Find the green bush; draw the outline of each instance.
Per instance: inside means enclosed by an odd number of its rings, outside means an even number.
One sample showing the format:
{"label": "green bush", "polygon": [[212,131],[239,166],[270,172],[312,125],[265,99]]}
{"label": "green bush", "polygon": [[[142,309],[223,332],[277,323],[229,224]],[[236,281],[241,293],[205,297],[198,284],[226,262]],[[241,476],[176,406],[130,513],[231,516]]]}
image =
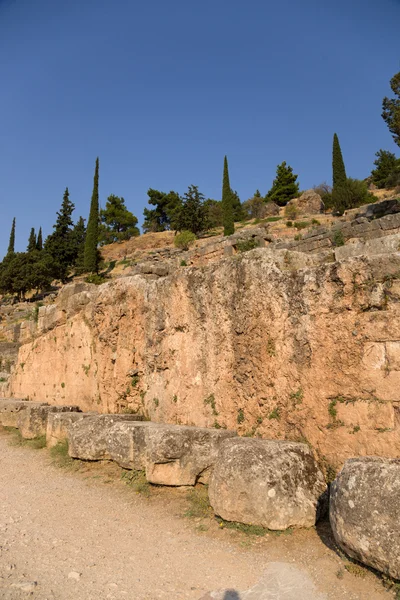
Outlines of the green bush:
{"label": "green bush", "polygon": [[284,213],[287,218],[291,220],[295,220],[297,217],[298,212],[296,206],[293,204],[287,204],[285,208]]}
{"label": "green bush", "polygon": [[259,246],[259,240],[256,238],[250,238],[250,239],[237,242],[236,247],[237,251],[240,252],[244,252],[249,251]]}
{"label": "green bush", "polygon": [[342,231],[340,230],[336,230],[333,235],[332,241],[334,246],[336,247],[343,246],[345,243],[344,237]]}
{"label": "green bush", "polygon": [[377,199],[373,194],[369,192],[368,187],[365,181],[349,178],[348,177],[345,184],[334,188],[332,194],[332,202],[336,213],[342,215],[344,211],[352,208],[356,208],[363,205],[375,202]]}
{"label": "green bush", "polygon": [[187,230],[184,230],[175,236],[174,241],[174,246],[182,250],[188,250],[191,245],[193,245],[196,240],[197,239],[195,234]]}
{"label": "green bush", "polygon": [[304,229],[310,226],[311,224],[312,223],[308,221],[304,221],[302,222],[299,221],[294,223],[294,227],[298,230]]}

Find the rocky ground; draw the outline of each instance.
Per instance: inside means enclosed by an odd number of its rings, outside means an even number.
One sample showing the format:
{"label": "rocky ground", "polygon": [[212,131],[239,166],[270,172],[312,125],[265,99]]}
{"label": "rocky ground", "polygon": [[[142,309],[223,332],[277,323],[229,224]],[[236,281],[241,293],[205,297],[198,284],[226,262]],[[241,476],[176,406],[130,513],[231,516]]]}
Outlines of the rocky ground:
{"label": "rocky ground", "polygon": [[[187,498],[188,490],[153,488],[149,496],[137,493],[121,480],[121,470],[111,463],[96,464],[78,463],[75,468],[60,469],[55,466],[47,450],[37,450],[12,444],[13,437],[3,430],[0,435],[0,599],[17,600],[28,597],[38,600],[100,600],[107,599],[152,600],[161,599],[176,600],[208,598],[239,599],[243,598],[293,600],[389,600],[393,595],[374,574],[349,562],[335,550],[327,522],[314,529],[258,537],[223,526]],[[219,589],[231,590],[218,595],[209,592]],[[240,594],[255,586],[255,593]]]}

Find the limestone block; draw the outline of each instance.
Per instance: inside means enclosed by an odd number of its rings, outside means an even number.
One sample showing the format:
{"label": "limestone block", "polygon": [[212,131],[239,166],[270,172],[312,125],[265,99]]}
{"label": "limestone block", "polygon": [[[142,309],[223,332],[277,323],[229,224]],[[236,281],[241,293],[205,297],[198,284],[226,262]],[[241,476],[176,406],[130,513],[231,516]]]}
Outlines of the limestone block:
{"label": "limestone block", "polygon": [[112,460],[108,448],[109,431],[115,423],[122,421],[142,421],[143,417],[139,415],[107,414],[93,416],[78,420],[69,426],[68,431],[69,456],[83,460]]}
{"label": "limestone block", "polygon": [[79,411],[79,406],[54,406],[42,405],[30,402],[28,407],[27,405],[24,410],[20,411],[18,416],[17,425],[22,437],[26,439],[31,439],[45,435],[47,428],[47,421],[49,413],[66,412],[75,412]]}
{"label": "limestone block", "polygon": [[306,215],[319,214],[324,212],[325,207],[320,195],[312,189],[306,191],[298,198],[292,200],[291,199],[287,206],[294,206],[296,209],[299,215]]}
{"label": "limestone block", "polygon": [[371,239],[341,246],[335,249],[335,254],[336,260],[340,260],[361,255],[372,256],[383,254],[390,254],[394,252],[398,252],[400,248],[400,234],[387,235],[388,236]]}
{"label": "limestone block", "polygon": [[246,438],[237,438],[223,441],[210,481],[209,492],[210,503],[216,514],[226,520],[258,525],[274,530],[282,530],[292,527],[310,527],[314,525],[319,515],[321,497],[326,491],[326,484],[322,473],[318,467],[308,446],[304,444],[284,441],[270,441]]}
{"label": "limestone block", "polygon": [[114,424],[109,430],[107,442],[108,453],[112,459],[123,468],[137,470],[145,470],[146,460],[147,437],[146,432],[149,427],[157,427],[158,424],[146,421],[122,421]]}
{"label": "limestone block", "polygon": [[46,403],[34,403],[26,400],[14,399],[0,399],[0,425],[7,427],[11,427],[18,428],[18,419],[21,411],[23,411],[29,406],[46,406]]}
{"label": "limestone block", "polygon": [[400,579],[400,459],[394,459],[374,457],[349,459],[330,488],[330,521],[337,544],[351,557],[396,579]]}
{"label": "limestone block", "polygon": [[46,438],[46,444],[48,448],[55,446],[59,442],[67,439],[70,425],[83,418],[96,415],[95,413],[71,412],[49,412],[47,421]]}
{"label": "limestone block", "polygon": [[159,426],[146,429],[147,444],[146,459],[146,478],[150,483],[173,486],[188,485],[194,485],[199,478],[203,481],[208,481],[209,474],[215,463],[221,441],[237,435],[234,431],[202,428],[186,426],[160,424]]}

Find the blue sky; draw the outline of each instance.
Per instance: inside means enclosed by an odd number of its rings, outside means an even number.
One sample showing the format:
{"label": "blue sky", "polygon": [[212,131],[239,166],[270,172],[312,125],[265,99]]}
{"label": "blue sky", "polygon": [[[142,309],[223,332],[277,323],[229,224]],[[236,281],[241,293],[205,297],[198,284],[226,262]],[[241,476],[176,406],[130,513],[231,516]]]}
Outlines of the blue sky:
{"label": "blue sky", "polygon": [[195,3],[188,0],[72,0],[0,0],[0,192],[1,214],[0,257],[6,252],[12,217],[17,217],[16,250],[26,248],[30,228],[42,226],[45,235],[51,233],[66,185],[76,206],[75,217],[88,215],[96,155],[100,157],[100,196],[103,206],[109,193],[124,196],[129,209],[136,214],[141,224],[149,187],[183,193],[190,184],[198,185],[206,197],[220,198],[224,154],[228,154],[231,184],[244,201],[258,188],[265,194],[272,182],[278,162],[287,161],[298,175],[302,190],[331,179],[331,144],[334,131],[338,133],[349,177],[365,178],[370,173],[376,150],[383,148],[399,153],[381,116],[382,97],[390,94],[389,79],[400,70],[400,0],[338,0],[329,3],[318,0],[203,0]]}

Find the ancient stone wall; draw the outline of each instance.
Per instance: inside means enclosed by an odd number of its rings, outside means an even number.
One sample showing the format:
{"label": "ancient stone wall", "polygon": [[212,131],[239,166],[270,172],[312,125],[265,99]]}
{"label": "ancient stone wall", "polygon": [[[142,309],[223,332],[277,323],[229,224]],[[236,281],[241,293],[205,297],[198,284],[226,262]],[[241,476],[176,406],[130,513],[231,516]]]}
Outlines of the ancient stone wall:
{"label": "ancient stone wall", "polygon": [[181,267],[164,276],[144,273],[111,281],[103,285],[73,284],[64,287],[53,305],[40,307],[37,324],[27,330],[10,383],[12,396],[58,404],[77,404],[83,410],[99,410],[103,412],[136,411],[158,422],[236,429],[243,435],[308,442],[325,465],[340,466],[346,457],[363,455],[400,456],[400,257],[399,253],[356,258],[324,264],[316,256],[267,247],[233,256],[201,268]]}

